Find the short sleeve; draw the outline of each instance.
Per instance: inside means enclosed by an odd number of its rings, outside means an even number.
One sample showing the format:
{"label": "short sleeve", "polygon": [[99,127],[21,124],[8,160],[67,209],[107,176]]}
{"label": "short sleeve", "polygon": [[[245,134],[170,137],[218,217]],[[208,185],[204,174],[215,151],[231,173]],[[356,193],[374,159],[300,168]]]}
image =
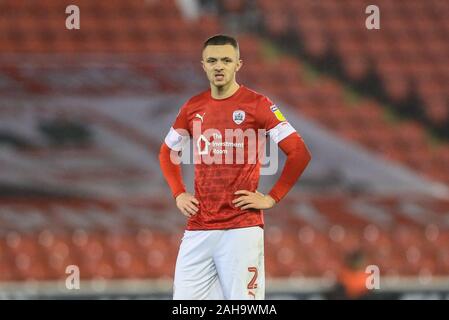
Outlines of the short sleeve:
{"label": "short sleeve", "polygon": [[187,103],[185,103],[180,109],[176,118],[172,126],[175,129],[183,129],[188,131],[189,130],[188,126],[187,109]]}
{"label": "short sleeve", "polygon": [[188,141],[190,136],[189,125],[188,127],[187,107],[187,103],[180,108],[177,116],[164,141],[170,149],[177,151],[181,151]]}
{"label": "short sleeve", "polygon": [[256,117],[259,124],[259,128],[266,130],[270,136],[271,139],[276,143],[278,143],[288,136],[296,131],[287,120],[282,113],[278,107],[267,97],[264,97],[259,101],[256,112]]}

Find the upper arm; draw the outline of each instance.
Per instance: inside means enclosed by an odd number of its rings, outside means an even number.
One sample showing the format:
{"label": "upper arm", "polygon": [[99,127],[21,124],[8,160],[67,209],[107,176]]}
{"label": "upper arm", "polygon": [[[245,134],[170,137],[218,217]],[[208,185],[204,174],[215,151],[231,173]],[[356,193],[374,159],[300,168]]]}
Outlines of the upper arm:
{"label": "upper arm", "polygon": [[279,109],[269,98],[263,97],[259,102],[257,106],[256,115],[259,128],[264,129],[267,131],[273,141],[277,144],[284,139],[296,131],[286,119]]}
{"label": "upper arm", "polygon": [[305,157],[311,158],[310,152],[307,147],[302,138],[298,133],[293,133],[281,141],[278,145],[281,150],[288,156],[295,153],[299,153]]}
{"label": "upper arm", "polygon": [[174,122],[164,140],[168,147],[173,150],[177,151],[181,151],[184,146],[187,142],[190,136],[190,132],[189,128],[187,112],[187,104],[184,104],[181,108]]}

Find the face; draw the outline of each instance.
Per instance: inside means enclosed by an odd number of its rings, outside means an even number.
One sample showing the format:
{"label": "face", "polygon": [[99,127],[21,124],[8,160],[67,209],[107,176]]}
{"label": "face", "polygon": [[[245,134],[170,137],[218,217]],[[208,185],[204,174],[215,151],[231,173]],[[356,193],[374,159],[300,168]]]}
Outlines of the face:
{"label": "face", "polygon": [[228,45],[209,45],[203,50],[202,65],[211,84],[219,88],[224,87],[234,81],[236,72],[240,69],[242,62],[239,58],[238,52],[232,45],[226,44]]}

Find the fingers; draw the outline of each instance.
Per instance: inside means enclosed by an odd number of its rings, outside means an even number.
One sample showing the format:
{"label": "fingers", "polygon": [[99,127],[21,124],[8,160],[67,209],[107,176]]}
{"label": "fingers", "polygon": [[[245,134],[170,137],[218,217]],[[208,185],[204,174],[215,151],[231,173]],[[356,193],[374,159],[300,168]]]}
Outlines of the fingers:
{"label": "fingers", "polygon": [[247,196],[251,194],[251,192],[247,190],[239,190],[237,191],[233,194],[238,195],[247,195]]}
{"label": "fingers", "polygon": [[195,197],[191,196],[189,197],[184,201],[186,201],[186,205],[187,205],[194,208],[196,212],[198,210],[199,202]]}
{"label": "fingers", "polygon": [[198,210],[199,201],[194,197],[192,196],[188,198],[186,204],[185,202],[185,206],[189,207],[190,209],[194,210],[195,214]]}
{"label": "fingers", "polygon": [[191,216],[190,213],[187,212],[184,208],[180,207],[179,209],[184,216],[189,217]]}
{"label": "fingers", "polygon": [[252,200],[245,197],[244,199],[241,199],[235,202],[235,206],[237,207],[241,207],[240,206],[248,204],[252,202]]}
{"label": "fingers", "polygon": [[197,213],[198,209],[193,203],[186,203],[186,205],[185,206],[192,210],[195,214]]}
{"label": "fingers", "polygon": [[183,209],[189,214],[189,218],[190,217],[196,214],[196,211],[188,206],[186,204]]}
{"label": "fingers", "polygon": [[237,198],[232,201],[233,204],[237,207],[242,207],[239,209],[243,210],[251,208],[256,208],[256,203],[255,205],[256,200],[254,197],[255,194],[257,194],[257,190],[255,193],[245,190],[239,190],[235,192],[235,195],[244,195],[242,196]]}
{"label": "fingers", "polygon": [[199,205],[199,201],[194,197],[193,197],[189,200],[194,203],[198,206]]}
{"label": "fingers", "polygon": [[199,201],[195,198],[193,196],[178,202],[178,206],[179,210],[187,217],[191,217],[197,213],[199,209],[198,209],[197,205],[199,205]]}
{"label": "fingers", "polygon": [[257,209],[256,205],[254,203],[250,203],[246,205],[245,205],[239,209],[242,209],[240,210],[253,209]]}
{"label": "fingers", "polygon": [[232,203],[234,203],[234,204],[242,201],[248,198],[247,196],[242,196],[237,198],[233,200],[232,199]]}
{"label": "fingers", "polygon": [[256,208],[255,200],[249,197],[241,197],[233,201],[236,207],[241,207],[240,209],[242,210],[250,208]]}

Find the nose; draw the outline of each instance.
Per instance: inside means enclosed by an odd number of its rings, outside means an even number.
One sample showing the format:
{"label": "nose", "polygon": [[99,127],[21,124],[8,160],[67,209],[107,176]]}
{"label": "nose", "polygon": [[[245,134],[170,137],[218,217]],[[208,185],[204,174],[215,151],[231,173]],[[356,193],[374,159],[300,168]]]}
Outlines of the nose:
{"label": "nose", "polygon": [[223,70],[223,66],[221,62],[217,62],[217,63],[214,68],[215,71],[221,71]]}

